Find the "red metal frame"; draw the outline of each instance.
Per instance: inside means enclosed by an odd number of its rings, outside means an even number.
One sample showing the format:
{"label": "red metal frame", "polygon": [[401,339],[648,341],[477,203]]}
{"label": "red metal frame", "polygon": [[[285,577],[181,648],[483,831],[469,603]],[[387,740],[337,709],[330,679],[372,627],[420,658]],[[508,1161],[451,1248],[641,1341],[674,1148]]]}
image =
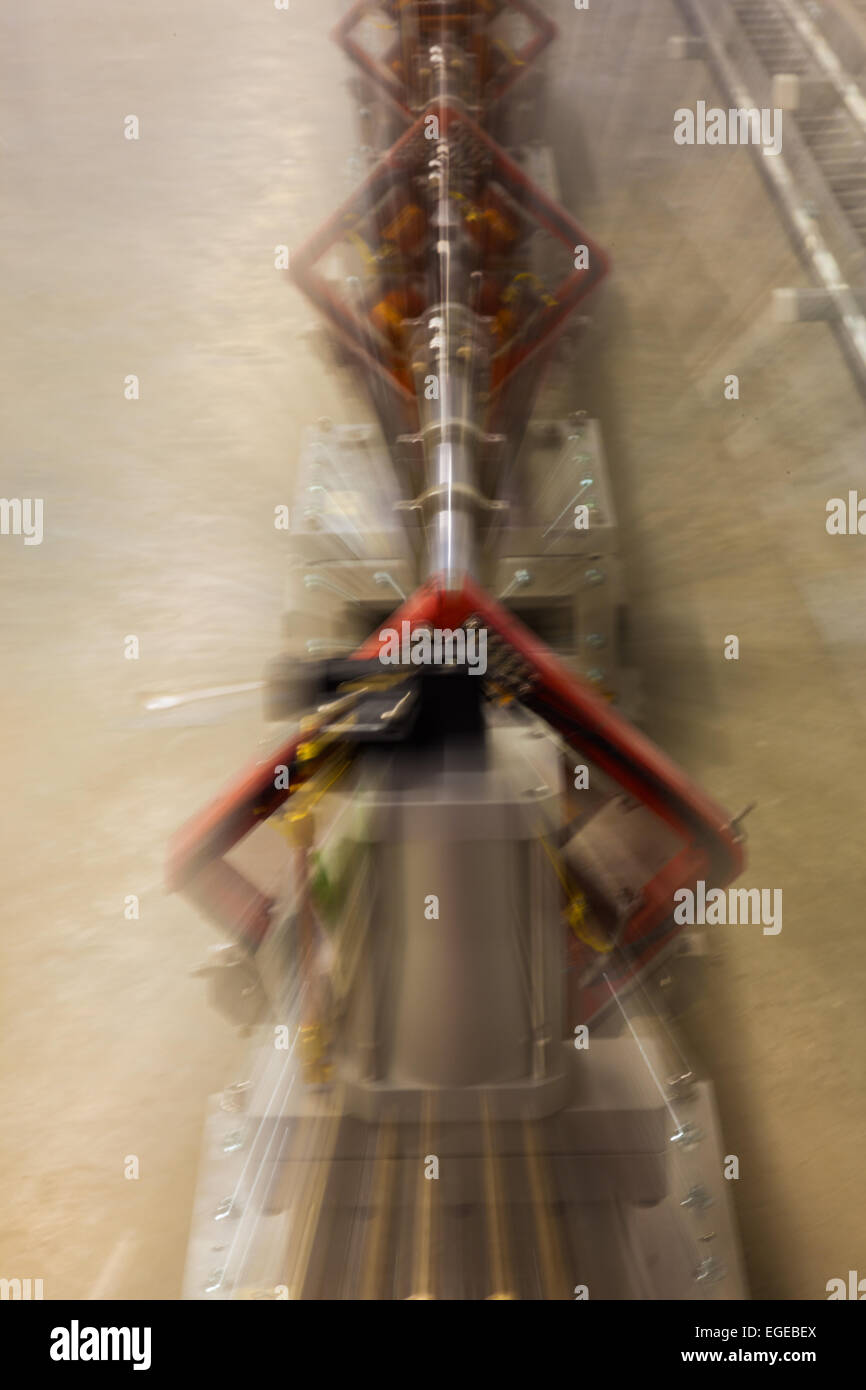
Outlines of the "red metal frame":
{"label": "red metal frame", "polygon": [[[414,425],[417,415],[416,398],[408,367],[399,361],[384,338],[375,343],[373,325],[335,292],[316,268],[319,261],[376,206],[403,171],[402,156],[412,142],[424,139],[424,116],[399,137],[367,179],[292,257],[291,279],[324,314],[339,341],[354,355],[362,367],[388,384],[406,418]],[[488,151],[496,177],[516,203],[565,248],[572,260],[574,247],[585,244],[589,253],[589,268],[573,270],[551,295],[555,301],[541,328],[530,341],[505,344],[493,359],[490,414],[496,412],[497,398],[520,369],[547,356],[571,313],[609,271],[608,257],[571,216],[542,192],[473,119],[462,111],[442,103],[431,110],[438,116],[440,130],[444,135],[456,125],[464,126]]]}
{"label": "red metal frame", "polygon": [[[629,923],[619,948],[633,953],[627,967],[610,965],[612,981],[618,988],[638,975],[681,929],[674,924],[660,931],[671,917],[674,892],[703,878],[712,886],[725,886],[741,873],[744,861],[743,846],[728,815],[657,747],[600,698],[592,686],[570,672],[532,633],[474,582],[466,580],[461,590],[449,590],[436,578],[421,588],[391,616],[386,626],[399,628],[401,622],[455,629],[472,617],[523,657],[534,676],[526,704],[544,716],[569,744],[609,774],[621,787],[675,829],[683,846],[643,888],[642,903]],[[254,951],[267,931],[270,902],[230,866],[231,881],[213,870],[224,854],[283,804],[294,789],[276,788],[278,769],[294,764],[300,743],[314,736],[307,732],[286,742],[265,762],[248,767],[224,792],[181,830],[172,844],[168,869],[168,888],[191,893],[225,923],[238,910],[232,925],[236,934]],[[583,990],[580,1013],[586,1022],[610,1002],[610,990],[603,978]],[[575,940],[571,949],[572,964],[580,970],[597,958],[589,947]],[[354,654],[360,659],[377,657],[382,644],[375,633]],[[219,898],[222,891],[231,889],[229,904]]]}
{"label": "red metal frame", "polygon": [[[703,878],[714,886],[725,886],[739,876],[745,863],[742,843],[727,814],[667,756],[602,699],[591,685],[574,675],[526,627],[470,579],[459,591],[446,590],[437,580],[418,591],[388,620],[387,626],[399,628],[400,622],[429,623],[442,628],[455,628],[472,616],[525,658],[536,680],[524,703],[541,713],[566,741],[610,775],[623,788],[680,834],[684,847],[642,888],[643,904],[633,916],[620,943],[620,950],[634,952],[632,963],[624,969],[611,965],[611,976],[619,987],[639,975],[682,929],[674,924],[660,936],[658,929],[671,917],[674,892]],[[602,980],[582,991],[581,1008],[585,1022],[611,1001],[608,986]],[[590,948],[575,940],[571,950],[572,964],[580,971],[596,958]],[[374,635],[358,650],[358,657],[376,656],[381,644]]]}
{"label": "red metal frame", "polygon": [[[525,702],[558,730],[561,736],[676,832],[681,848],[644,887],[641,901],[619,946],[631,954],[626,965],[611,966],[620,985],[640,973],[679,930],[670,924],[674,892],[703,878],[722,887],[741,873],[743,850],[728,816],[664,755],[567,668],[515,618],[470,580],[455,592],[434,578],[395,613],[389,624],[424,622],[452,630],[473,616],[523,657],[533,675]],[[321,258],[371,213],[402,178],[409,184],[414,164],[408,148],[425,137],[425,117],[437,114],[442,135],[459,124],[486,149],[493,175],[486,191],[494,199],[497,186],[517,208],[569,250],[587,245],[591,268],[569,273],[551,297],[555,301],[529,338],[525,324],[492,355],[486,428],[494,433],[518,373],[531,365],[540,370],[569,314],[609,270],[606,255],[562,208],[549,199],[463,109],[433,102],[414,123],[399,78],[360,45],[354,33],[362,18],[383,5],[357,0],[333,35],[383,93],[393,110],[409,125],[362,185],[292,257],[292,279],[326,316],[334,336],[375,379],[386,382],[404,430],[417,427],[417,402],[408,362],[350,303],[336,295],[316,267]],[[316,737],[313,730],[286,741],[268,760],[248,766],[219,797],[178,831],[170,849],[167,877],[169,889],[185,891],[254,952],[267,933],[275,904],[223,857],[253,829],[274,814],[310,774],[311,766],[299,757],[300,745]],[[494,91],[484,90],[486,107],[501,97],[558,31],[530,0],[469,0],[454,9],[412,0],[414,19],[438,32],[482,26],[478,43],[471,50],[485,63],[489,46],[484,28],[507,8],[525,15],[534,33]],[[586,1022],[611,1001],[603,978],[581,992],[581,1014]],[[581,973],[595,954],[576,939],[571,946],[572,962]],[[521,402],[528,409],[538,369],[523,376]],[[355,654],[360,658],[377,656],[380,640],[372,635]],[[407,0],[384,0],[384,7],[398,22]],[[292,768],[293,784],[284,788],[280,769]],[[488,233],[495,260],[495,235]]]}
{"label": "red metal frame", "polygon": [[[453,28],[458,18],[470,24],[476,17],[489,26],[504,10],[511,10],[523,15],[533,30],[529,40],[514,54],[514,62],[505,77],[484,94],[489,107],[499,101],[520,79],[534,60],[558,35],[557,27],[529,0],[504,0],[497,4],[484,3],[480,0],[465,0],[461,13],[450,16],[439,9],[431,12],[429,26],[436,35],[447,31],[449,22]],[[405,85],[387,64],[365,49],[355,37],[355,31],[365,18],[378,12],[387,12],[399,25],[399,14],[406,7],[394,0],[358,0],[335,28],[332,37],[382,92],[393,109],[407,120],[412,120],[412,113],[406,100]],[[424,29],[423,18],[419,33]]]}

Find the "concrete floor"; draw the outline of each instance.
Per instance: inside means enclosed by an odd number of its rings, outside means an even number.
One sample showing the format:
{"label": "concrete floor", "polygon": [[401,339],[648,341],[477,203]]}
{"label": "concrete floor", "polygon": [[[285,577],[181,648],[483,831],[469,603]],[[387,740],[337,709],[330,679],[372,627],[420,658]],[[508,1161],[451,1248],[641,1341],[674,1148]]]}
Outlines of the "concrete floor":
{"label": "concrete floor", "polygon": [[[7,187],[0,223],[6,253],[2,494],[45,497],[45,543],[0,542],[0,592],[8,673],[2,705],[6,791],[2,1169],[4,1177],[0,1275],[44,1278],[45,1296],[177,1297],[206,1095],[235,1077],[242,1045],[190,975],[216,937],[193,910],[160,890],[165,844],[172,830],[250,754],[262,732],[255,710],[243,705],[154,720],[141,710],[146,694],[254,679],[278,646],[285,548],[270,519],[287,494],[300,427],[319,416],[359,418],[350,385],[327,374],[302,336],[309,312],[273,265],[273,247],[297,244],[350,186],[354,132],[341,57],[326,35],[342,7],[334,0],[288,14],[226,0],[155,1],[144,11],[87,0],[72,9],[56,0],[3,18],[0,135]],[[784,889],[784,931],[772,938],[752,928],[718,928],[721,962],[691,1028],[719,1086],[728,1152],[739,1154],[738,1208],[754,1297],[823,1298],[826,1280],[864,1265],[866,1218],[858,1184],[866,1133],[864,1024],[866,944],[862,935],[866,585],[861,539],[826,536],[825,501],[863,483],[864,410],[826,326],[776,327],[769,312],[772,288],[805,282],[746,151],[674,147],[672,109],[716,96],[701,63],[668,64],[663,40],[682,27],[666,1],[622,0],[582,12],[555,0],[561,27],[552,100],[571,204],[615,261],[573,375],[555,377],[551,397],[602,416],[628,548],[636,640],[654,736],[733,811],[755,799],[746,885]],[[721,657],[727,633],[741,637],[740,662]],[[141,920],[124,920],[124,895],[141,896]],[[140,375],[141,400],[123,400],[126,374]],[[740,374],[740,401],[724,400],[723,378]],[[141,660],[123,660],[125,635],[140,636]],[[123,118],[139,115],[141,140],[123,140]],[[123,1178],[128,1154],[140,1157],[139,1181]]]}

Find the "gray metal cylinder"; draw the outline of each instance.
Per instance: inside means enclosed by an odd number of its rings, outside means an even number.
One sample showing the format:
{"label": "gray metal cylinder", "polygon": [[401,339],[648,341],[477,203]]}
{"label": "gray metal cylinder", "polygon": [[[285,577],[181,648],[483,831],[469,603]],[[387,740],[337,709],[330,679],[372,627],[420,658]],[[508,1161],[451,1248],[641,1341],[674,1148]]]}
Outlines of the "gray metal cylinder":
{"label": "gray metal cylinder", "polygon": [[[489,841],[454,843],[408,843],[387,854],[401,880],[397,911],[403,923],[400,956],[394,970],[395,1012],[390,1052],[389,1079],[400,1085],[466,1086],[522,1080],[529,1074],[531,1063],[531,1027],[523,925],[526,920],[526,844],[508,846]],[[425,917],[425,901],[434,895],[438,900],[438,919]]]}
{"label": "gray metal cylinder", "polygon": [[[563,941],[558,882],[538,838],[558,814],[557,763],[553,753],[548,759],[525,731],[496,731],[490,740],[488,767],[469,769],[456,749],[437,766],[418,764],[413,775],[359,799],[354,834],[368,845],[370,868],[369,926],[360,973],[347,1013],[340,1070],[349,1082],[381,1092],[408,1094],[434,1087],[453,1093],[470,1087],[547,1084],[561,1069],[558,1047],[563,1025]],[[540,762],[550,762],[548,782],[531,783]]]}

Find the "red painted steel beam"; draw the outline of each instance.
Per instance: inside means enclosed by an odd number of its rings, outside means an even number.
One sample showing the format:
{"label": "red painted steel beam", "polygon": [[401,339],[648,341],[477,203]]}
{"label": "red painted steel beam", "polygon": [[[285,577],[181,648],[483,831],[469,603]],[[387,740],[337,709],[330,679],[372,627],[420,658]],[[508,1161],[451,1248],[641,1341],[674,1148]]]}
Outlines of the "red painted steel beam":
{"label": "red painted steel beam", "polygon": [[[436,579],[417,591],[381,627],[426,621],[443,628],[457,628],[472,615],[527,660],[536,680],[525,704],[539,711],[572,744],[584,752],[625,789],[662,818],[668,825],[704,846],[719,883],[729,882],[743,870],[743,848],[727,813],[658,748],[597,694],[593,687],[571,672],[538,638],[472,580],[467,578],[461,590],[448,590]],[[382,644],[374,634],[357,651],[358,658],[376,656]]]}
{"label": "red painted steel beam", "polygon": [[[389,342],[377,339],[373,325],[336,293],[316,267],[321,258],[357,226],[393,185],[394,178],[406,177],[405,155],[412,145],[424,139],[425,117],[419,118],[388,150],[362,185],[320,227],[292,257],[291,278],[325,316],[332,330],[365,369],[385,380],[394,391],[404,412],[410,415],[416,410],[415,395]],[[556,301],[528,341],[504,344],[493,359],[498,366],[491,387],[495,399],[520,368],[547,356],[570,314],[607,274],[610,265],[606,253],[562,207],[551,200],[468,114],[446,103],[432,106],[429,110],[438,116],[440,131],[445,136],[454,125],[463,127],[489,155],[494,177],[520,210],[557,240],[573,261],[575,246],[587,246],[589,267],[571,271],[550,296]]]}
{"label": "red painted steel beam", "polygon": [[[484,94],[491,107],[510,91],[540,54],[558,35],[557,26],[530,0],[507,0],[501,5],[483,5],[467,0],[462,13],[456,11],[451,16],[439,7],[430,14],[428,23],[417,25],[416,46],[420,46],[420,34],[426,30],[427,42],[448,36],[449,22],[453,29],[458,19],[480,20],[487,29],[502,12],[510,10],[522,15],[530,26],[530,36],[515,54],[505,77]],[[405,84],[387,64],[363,47],[354,33],[364,19],[377,13],[387,12],[398,27],[406,6],[399,4],[388,5],[379,0],[357,0],[333,31],[332,38],[380,90],[392,109],[408,120],[413,119]],[[411,37],[401,33],[399,40],[406,56],[405,62],[411,61]],[[492,42],[492,36],[481,30],[482,37]]]}
{"label": "red painted steel beam", "polygon": [[[618,946],[619,964],[610,964],[618,988],[640,973],[680,930],[671,920],[674,892],[703,878],[713,886],[725,886],[739,875],[744,865],[743,845],[727,813],[649,740],[599,697],[594,688],[568,670],[532,633],[474,582],[467,579],[460,590],[448,589],[435,578],[414,593],[381,627],[398,628],[403,621],[455,630],[472,617],[525,659],[533,680],[524,703],[548,721],[575,750],[601,768],[630,795],[669,825],[681,837],[681,848],[643,888],[640,903]],[[171,846],[167,875],[169,890],[183,890],[253,951],[267,933],[272,903],[222,857],[285,802],[296,785],[276,787],[280,768],[295,766],[299,745],[310,733],[288,740],[268,760],[250,765],[219,796],[180,830]],[[602,978],[582,991],[582,1010],[587,1020],[609,1003],[609,987]],[[597,958],[588,946],[576,941],[571,944],[571,963],[580,970]],[[355,652],[357,659],[376,658],[383,643],[376,632]]]}
{"label": "red painted steel beam", "polygon": [[[580,991],[581,1019],[588,1022],[611,1004],[612,990],[620,991],[641,974],[683,929],[672,921],[675,892],[702,879],[716,888],[725,886],[739,876],[744,866],[743,844],[728,814],[666,755],[596,694],[594,688],[568,670],[525,626],[468,578],[460,591],[447,590],[435,579],[411,596],[381,627],[399,628],[402,621],[453,629],[472,617],[525,658],[535,679],[524,703],[546,719],[575,750],[605,771],[628,793],[668,824],[681,837],[682,847],[641,889],[641,903],[629,921],[608,966],[608,978],[598,977]],[[599,960],[598,953],[574,938],[569,947],[570,963],[579,973]],[[374,658],[382,644],[375,634],[358,650],[358,657]]]}
{"label": "red painted steel beam", "polygon": [[296,759],[299,745],[311,736],[306,734],[293,737],[278,748],[269,759],[248,764],[213,801],[193,817],[179,830],[171,841],[165,879],[169,891],[183,890],[201,869],[230,850],[254,828],[272,815],[290,797],[290,789],[277,786],[279,768],[286,767],[291,769]]}

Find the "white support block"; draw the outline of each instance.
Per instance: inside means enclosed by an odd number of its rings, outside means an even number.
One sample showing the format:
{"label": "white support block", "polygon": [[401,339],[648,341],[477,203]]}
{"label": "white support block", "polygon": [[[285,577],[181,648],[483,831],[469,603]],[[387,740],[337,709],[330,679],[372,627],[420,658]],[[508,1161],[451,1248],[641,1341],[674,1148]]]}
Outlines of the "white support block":
{"label": "white support block", "polygon": [[676,61],[704,58],[705,52],[705,44],[703,38],[684,35],[673,35],[667,39],[667,52],[669,59]]}
{"label": "white support block", "polygon": [[773,291],[773,311],[776,322],[781,324],[803,322],[826,321],[832,320],[836,315],[836,308],[833,300],[828,291],[816,288],[780,288]]}

